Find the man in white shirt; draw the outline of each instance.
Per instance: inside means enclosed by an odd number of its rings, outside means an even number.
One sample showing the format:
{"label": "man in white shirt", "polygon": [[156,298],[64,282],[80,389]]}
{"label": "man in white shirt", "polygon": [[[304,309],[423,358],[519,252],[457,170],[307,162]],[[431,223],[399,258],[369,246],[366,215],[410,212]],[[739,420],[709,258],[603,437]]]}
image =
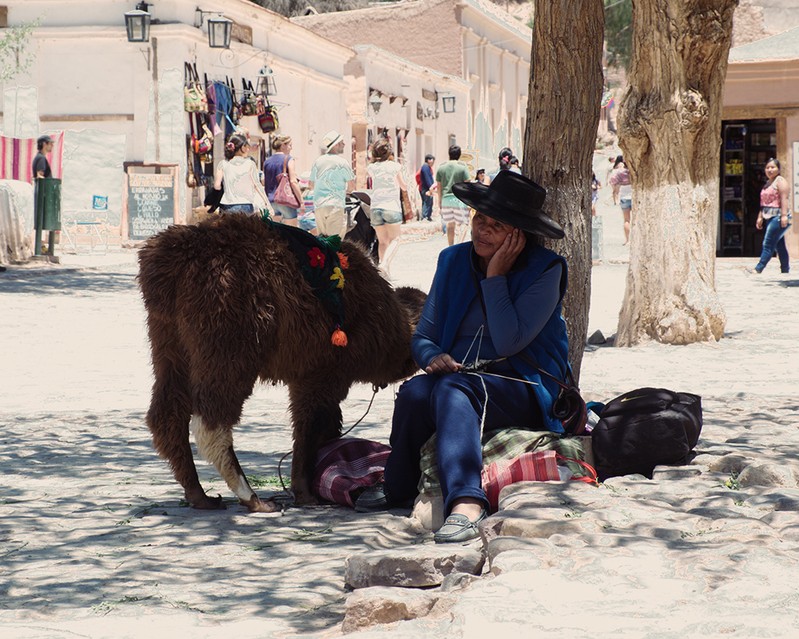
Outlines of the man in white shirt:
{"label": "man in white shirt", "polygon": [[319,234],[328,236],[337,235],[343,238],[347,230],[347,218],[345,208],[346,193],[353,189],[355,176],[351,166],[341,155],[345,147],[343,137],[334,129],[324,136],[322,144],[325,153],[314,162],[309,179],[309,187],[313,193],[314,211]]}

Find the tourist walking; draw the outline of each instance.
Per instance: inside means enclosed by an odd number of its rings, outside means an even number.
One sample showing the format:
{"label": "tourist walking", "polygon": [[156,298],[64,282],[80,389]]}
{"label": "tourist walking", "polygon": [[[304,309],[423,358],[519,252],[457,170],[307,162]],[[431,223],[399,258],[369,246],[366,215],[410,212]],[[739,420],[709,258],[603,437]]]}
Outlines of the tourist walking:
{"label": "tourist walking", "polygon": [[490,181],[493,181],[500,172],[506,170],[510,170],[511,166],[511,161],[514,156],[512,149],[508,147],[503,147],[498,154],[498,169],[490,175]]}
{"label": "tourist walking", "polygon": [[313,164],[309,179],[309,187],[312,192],[316,225],[319,234],[325,236],[339,235],[342,239],[347,231],[347,218],[345,206],[346,194],[353,189],[355,176],[350,164],[341,155],[345,147],[344,139],[337,131],[331,130],[324,137],[322,143],[323,154]]}
{"label": "tourist walking", "polygon": [[433,168],[435,157],[428,153],[425,157],[425,161],[420,170],[420,179],[419,188],[422,201],[422,221],[432,221],[433,203],[433,194],[431,190],[435,183]]}
{"label": "tourist walking", "polygon": [[760,193],[760,209],[756,223],[757,229],[765,229],[760,260],[754,269],[756,273],[762,273],[776,249],[780,263],[781,273],[789,273],[789,256],[786,246],[784,236],[791,223],[792,216],[789,211],[789,186],[784,177],[780,175],[781,167],[778,159],[772,158],[766,163],[765,170],[767,181]]}
{"label": "tourist walking", "polygon": [[225,159],[220,162],[215,172],[214,189],[219,190],[224,188],[218,209],[222,213],[243,213],[252,215],[264,208],[272,213],[271,205],[260,181],[256,164],[248,157],[249,145],[248,140],[244,135],[236,133],[230,136],[224,148]]}
{"label": "tourist walking", "polygon": [[609,178],[609,182],[612,187],[613,202],[620,206],[623,218],[623,224],[625,240],[624,245],[628,245],[630,233],[632,206],[632,188],[630,174],[622,155],[618,155],[614,162],[614,166]]}
{"label": "tourist walking", "polygon": [[592,217],[596,217],[597,214],[596,209],[596,205],[598,201],[599,197],[599,191],[602,186],[601,182],[596,178],[595,172],[592,172],[591,185],[591,207]]}
{"label": "tourist walking", "polygon": [[367,174],[371,178],[372,188],[370,194],[370,222],[377,235],[379,264],[385,272],[389,272],[390,260],[396,251],[403,219],[401,200],[401,192],[407,189],[402,173],[402,166],[395,161],[391,141],[387,138],[380,138],[372,147],[372,161],[367,168]]}
{"label": "tourist walking", "polygon": [[[293,146],[291,136],[278,135],[273,138],[271,145],[273,153],[264,163],[263,169],[264,175],[264,184],[267,195],[274,209],[276,221],[295,227],[299,225],[298,215],[306,213],[296,171],[295,160],[290,154]],[[295,205],[275,201],[276,193],[282,177],[284,174],[295,200]],[[283,199],[282,195],[277,199]]]}
{"label": "tourist walking", "polygon": [[467,225],[469,221],[469,209],[453,193],[453,186],[458,183],[471,181],[467,165],[460,161],[461,149],[458,145],[453,145],[448,150],[449,160],[441,164],[436,173],[436,190],[438,197],[440,213],[443,222],[446,226],[447,241],[450,246],[454,244],[455,234],[456,225]]}

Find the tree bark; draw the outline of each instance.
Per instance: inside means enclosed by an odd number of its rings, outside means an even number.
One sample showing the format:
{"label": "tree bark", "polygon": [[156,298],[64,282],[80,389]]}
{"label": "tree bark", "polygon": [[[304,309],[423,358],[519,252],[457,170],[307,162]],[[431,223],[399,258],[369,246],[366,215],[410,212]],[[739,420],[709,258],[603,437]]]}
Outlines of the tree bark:
{"label": "tree bark", "polygon": [[739,0],[633,0],[633,58],[628,88],[622,101],[618,121],[620,144],[634,185],[629,270],[615,344],[626,347],[651,339],[672,345],[721,339],[726,319],[715,289],[715,251],[718,220],[719,164],[722,94],[731,39],[733,12]]}
{"label": "tree bark", "polygon": [[569,270],[568,290],[564,302],[564,311],[569,337],[569,355],[575,375],[578,380],[586,340],[591,284],[591,201],[590,182],[603,83],[602,50],[604,31],[604,12],[602,0],[535,0],[531,67],[524,150],[524,173],[547,190],[545,209],[566,231],[566,239],[558,241],[546,241],[545,244],[566,258]]}

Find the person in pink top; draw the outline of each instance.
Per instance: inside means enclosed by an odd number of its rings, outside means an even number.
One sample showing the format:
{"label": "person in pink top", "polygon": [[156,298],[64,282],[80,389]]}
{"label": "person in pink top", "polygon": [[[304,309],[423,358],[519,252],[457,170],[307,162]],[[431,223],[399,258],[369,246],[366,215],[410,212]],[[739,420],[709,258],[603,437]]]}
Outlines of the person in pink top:
{"label": "person in pink top", "polygon": [[758,229],[765,229],[760,260],[753,270],[757,273],[762,273],[776,249],[779,259],[782,273],[789,273],[789,257],[784,238],[785,234],[791,223],[791,215],[789,211],[789,186],[785,178],[780,175],[780,162],[776,159],[772,158],[766,163],[765,170],[767,181],[760,193],[760,210],[756,223]]}
{"label": "person in pink top", "polygon": [[623,226],[625,238],[625,246],[629,241],[631,220],[632,204],[632,190],[630,174],[622,155],[618,155],[615,161],[614,166],[609,178],[609,183],[612,187],[612,192],[614,204],[618,203],[621,209],[623,216]]}

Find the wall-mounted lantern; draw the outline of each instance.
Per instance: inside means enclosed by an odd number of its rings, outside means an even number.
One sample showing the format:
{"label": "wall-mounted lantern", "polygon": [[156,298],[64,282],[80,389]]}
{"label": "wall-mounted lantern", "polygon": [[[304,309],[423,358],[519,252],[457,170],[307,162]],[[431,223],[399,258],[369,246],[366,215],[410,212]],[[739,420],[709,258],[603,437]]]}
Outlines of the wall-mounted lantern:
{"label": "wall-mounted lantern", "polygon": [[215,11],[205,11],[197,7],[195,11],[196,13],[195,23],[198,28],[202,28],[205,14],[214,14],[214,17],[208,18],[208,37],[209,47],[214,48],[229,48],[231,39],[233,21],[227,18]]}
{"label": "wall-mounted lantern", "polygon": [[442,99],[442,107],[444,113],[455,113],[455,96],[443,96]]}
{"label": "wall-mounted lantern", "polygon": [[127,35],[128,42],[149,42],[151,19],[151,15],[148,11],[148,7],[152,4],[142,1],[137,4],[135,10],[124,13]]}
{"label": "wall-mounted lantern", "polygon": [[268,96],[276,94],[276,84],[274,75],[274,71],[270,67],[265,65],[259,71],[257,76],[256,91],[257,93]]}
{"label": "wall-mounted lantern", "polygon": [[373,91],[370,93],[369,104],[373,109],[375,113],[378,113],[383,103],[382,97],[378,91]]}

